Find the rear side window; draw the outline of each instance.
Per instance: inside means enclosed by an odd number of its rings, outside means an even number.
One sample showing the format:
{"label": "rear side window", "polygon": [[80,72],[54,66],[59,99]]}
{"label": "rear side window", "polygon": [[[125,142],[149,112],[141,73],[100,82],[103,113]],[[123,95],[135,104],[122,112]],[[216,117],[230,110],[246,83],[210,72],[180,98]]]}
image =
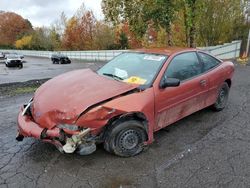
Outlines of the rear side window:
{"label": "rear side window", "polygon": [[176,78],[180,80],[181,81],[194,77],[202,73],[202,67],[195,52],[188,52],[175,56],[177,57],[174,57],[167,69],[164,76],[165,76],[168,78]]}
{"label": "rear side window", "polygon": [[204,72],[208,71],[208,70],[212,69],[220,64],[220,61],[216,59],[211,56],[204,53],[198,52],[200,53],[198,53],[204,65]]}

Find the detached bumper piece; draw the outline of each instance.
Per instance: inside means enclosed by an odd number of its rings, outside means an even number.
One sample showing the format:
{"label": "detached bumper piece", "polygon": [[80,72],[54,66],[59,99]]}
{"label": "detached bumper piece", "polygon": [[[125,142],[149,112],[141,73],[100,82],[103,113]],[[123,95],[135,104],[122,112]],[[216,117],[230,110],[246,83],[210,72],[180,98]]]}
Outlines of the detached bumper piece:
{"label": "detached bumper piece", "polygon": [[96,146],[94,141],[92,140],[94,139],[87,139],[89,138],[90,128],[85,129],[81,131],[77,131],[73,133],[71,134],[73,135],[65,134],[64,130],[57,127],[50,129],[42,128],[37,124],[33,121],[32,117],[27,114],[28,115],[25,115],[28,108],[27,107],[24,111],[25,113],[21,112],[19,113],[18,118],[18,132],[16,138],[17,141],[22,141],[24,137],[33,137],[37,139],[40,139],[45,142],[48,142],[56,146],[59,151],[63,153],[74,153],[76,150],[78,154],[83,155],[87,155],[92,153],[96,150]]}
{"label": "detached bumper piece", "polygon": [[90,132],[90,128],[89,128],[82,131],[78,134],[76,135],[72,135],[72,137],[68,138],[67,137],[66,143],[63,147],[64,152],[67,153],[72,153],[78,149],[77,152],[78,154],[83,155],[88,155],[92,153],[96,150],[96,146],[94,142],[85,142],[87,141],[83,138]]}

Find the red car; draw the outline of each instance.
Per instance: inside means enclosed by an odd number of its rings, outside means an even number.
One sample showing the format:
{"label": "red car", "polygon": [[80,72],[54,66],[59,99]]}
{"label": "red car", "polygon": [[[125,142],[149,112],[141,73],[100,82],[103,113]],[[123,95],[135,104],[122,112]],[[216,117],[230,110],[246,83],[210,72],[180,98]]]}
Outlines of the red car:
{"label": "red car", "polygon": [[87,69],[74,71],[60,75],[48,81],[37,89],[32,99],[22,107],[18,117],[18,131],[17,140],[21,141],[25,137],[34,137],[53,144],[62,152],[69,153],[77,152],[84,155],[94,152],[98,143],[103,143],[105,150],[120,156],[126,157],[133,156],[141,152],[145,146],[153,142],[155,132],[193,113],[210,106],[217,111],[224,109],[226,105],[234,71],[233,63],[226,61],[224,62],[208,54],[196,49],[171,48],[167,49],[152,49],[132,51],[122,54],[116,57],[96,72]]}

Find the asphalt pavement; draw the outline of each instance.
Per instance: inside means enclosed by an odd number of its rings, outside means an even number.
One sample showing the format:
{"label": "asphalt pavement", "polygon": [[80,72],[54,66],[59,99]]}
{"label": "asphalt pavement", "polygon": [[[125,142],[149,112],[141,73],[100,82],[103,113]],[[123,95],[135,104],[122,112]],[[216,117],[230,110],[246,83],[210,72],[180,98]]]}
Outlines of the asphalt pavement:
{"label": "asphalt pavement", "polygon": [[25,57],[24,60],[23,67],[22,69],[14,68],[10,68],[6,67],[4,62],[2,59],[0,62],[0,84],[6,83],[19,82],[24,82],[26,81],[39,79],[50,78],[54,77],[58,75],[72,70],[86,68],[90,68],[94,70],[96,70],[104,64],[103,62],[86,62],[79,60],[72,60],[72,64],[52,64],[51,60],[48,58],[29,57]]}
{"label": "asphalt pavement", "polygon": [[[229,100],[228,106],[222,112],[214,112],[209,109],[205,109],[194,114],[160,131],[155,134],[155,141],[148,149],[138,156],[131,158],[122,158],[109,154],[100,145],[96,152],[88,156],[80,156],[76,154],[61,154],[54,146],[31,138],[27,138],[22,142],[18,143],[15,139],[16,131],[16,119],[20,106],[30,98],[33,94],[26,94],[0,98],[0,187],[55,187],[126,188],[135,187],[148,188],[157,187],[161,188],[170,187],[200,187],[204,188],[209,187],[221,187],[244,188],[250,187],[250,66],[245,66],[237,65]],[[11,75],[21,74],[13,77],[25,80],[35,77],[38,78],[56,75],[57,70],[64,72],[74,68],[65,69],[66,65],[52,65],[47,61],[49,67],[56,67],[53,71],[41,62],[39,65],[31,66],[32,73],[28,79],[20,73],[13,72]],[[0,80],[17,82],[15,79],[10,79],[1,74]],[[30,71],[24,69],[10,71],[26,71],[28,76]],[[86,65],[74,63],[81,68]],[[94,63],[91,68],[99,66]]]}

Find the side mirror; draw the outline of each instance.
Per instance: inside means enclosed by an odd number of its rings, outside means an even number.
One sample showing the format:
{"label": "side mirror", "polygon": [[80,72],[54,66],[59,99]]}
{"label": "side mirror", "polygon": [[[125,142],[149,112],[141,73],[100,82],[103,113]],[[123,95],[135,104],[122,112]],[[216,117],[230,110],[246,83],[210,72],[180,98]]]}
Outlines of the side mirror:
{"label": "side mirror", "polygon": [[165,89],[163,88],[170,87],[178,87],[180,84],[180,80],[175,78],[164,78],[161,82],[160,84],[160,88]]}

